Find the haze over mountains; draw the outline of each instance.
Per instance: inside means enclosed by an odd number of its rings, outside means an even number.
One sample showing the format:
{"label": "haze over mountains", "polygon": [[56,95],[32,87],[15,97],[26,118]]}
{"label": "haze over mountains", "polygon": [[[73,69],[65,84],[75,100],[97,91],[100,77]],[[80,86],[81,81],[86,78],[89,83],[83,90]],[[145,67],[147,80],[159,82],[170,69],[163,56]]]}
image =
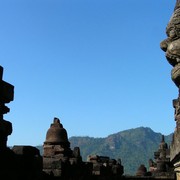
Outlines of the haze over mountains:
{"label": "haze over mountains", "polygon": [[[144,164],[148,169],[148,162],[149,158],[154,159],[154,152],[158,150],[159,144],[161,142],[162,134],[160,133],[155,132],[151,129],[147,127],[138,127],[140,128],[136,128],[123,131],[113,134],[109,135],[109,136],[104,138],[82,137],[70,137],[69,139],[71,146],[72,149],[77,146],[80,147],[81,153],[83,160],[83,161],[87,161],[87,156],[91,154],[94,154],[104,156],[108,156],[111,158],[116,159],[120,158],[124,167],[125,174],[129,174],[134,175],[141,164]],[[165,136],[165,140],[169,145],[170,143],[172,138],[172,134]],[[41,152],[42,154],[42,146],[38,146]]]}

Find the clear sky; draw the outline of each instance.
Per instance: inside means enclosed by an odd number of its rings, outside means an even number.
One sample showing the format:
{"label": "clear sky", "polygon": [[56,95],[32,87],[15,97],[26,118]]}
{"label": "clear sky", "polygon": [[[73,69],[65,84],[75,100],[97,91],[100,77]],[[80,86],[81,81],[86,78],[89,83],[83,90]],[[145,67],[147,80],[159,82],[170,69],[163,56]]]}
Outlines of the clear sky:
{"label": "clear sky", "polygon": [[113,133],[142,126],[149,127],[155,131],[166,135],[172,133],[175,127],[174,112],[171,101],[177,97],[178,91],[170,76],[171,67],[168,63],[163,52],[160,48],[160,42],[166,38],[165,30],[175,5],[175,0],[80,0],[0,0],[0,63],[4,68],[3,79],[15,86],[14,101],[6,105],[11,108],[10,113],[4,115],[4,119],[9,120],[13,125],[13,132],[8,141],[8,145],[38,145],[43,144],[47,130],[55,117],[59,117],[69,136],[80,136],[105,137]]}

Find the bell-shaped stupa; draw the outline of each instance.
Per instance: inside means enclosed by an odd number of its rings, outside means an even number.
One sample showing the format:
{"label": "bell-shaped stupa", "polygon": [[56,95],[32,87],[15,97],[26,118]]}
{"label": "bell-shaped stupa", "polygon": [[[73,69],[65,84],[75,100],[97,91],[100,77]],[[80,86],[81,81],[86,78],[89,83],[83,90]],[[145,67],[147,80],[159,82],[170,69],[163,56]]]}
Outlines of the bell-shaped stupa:
{"label": "bell-shaped stupa", "polygon": [[45,144],[50,145],[61,145],[65,147],[69,147],[70,145],[69,140],[68,142],[68,137],[66,129],[64,129],[62,124],[61,124],[59,119],[58,118],[54,118],[54,122],[53,122],[48,130],[46,135],[46,139],[44,143],[45,146]]}
{"label": "bell-shaped stupa", "polygon": [[73,151],[71,150],[70,146],[70,142],[68,141],[68,137],[66,129],[63,128],[63,126],[58,118],[54,118],[54,120],[47,132],[46,135],[46,139],[44,143],[43,150],[43,171],[47,174],[54,176],[54,177],[69,176],[69,174],[73,175],[71,171],[71,173],[67,171],[70,167],[72,165],[73,167],[77,165],[78,166],[82,164],[82,158],[80,154],[80,149],[76,146]]}

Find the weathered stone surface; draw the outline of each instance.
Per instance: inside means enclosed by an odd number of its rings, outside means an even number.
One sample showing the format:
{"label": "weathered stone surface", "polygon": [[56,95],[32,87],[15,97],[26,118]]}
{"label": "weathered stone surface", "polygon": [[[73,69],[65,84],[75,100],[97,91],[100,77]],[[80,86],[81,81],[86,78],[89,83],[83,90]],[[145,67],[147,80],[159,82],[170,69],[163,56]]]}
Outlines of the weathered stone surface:
{"label": "weathered stone surface", "polygon": [[4,120],[1,120],[0,123],[0,133],[1,133],[7,136],[10,135],[11,135],[13,129],[12,128],[12,123],[8,121]]}
{"label": "weathered stone surface", "polygon": [[[170,149],[170,159],[173,164],[174,164],[176,175],[177,178],[180,179],[179,169],[180,165],[180,115],[180,0],[177,0],[173,15],[172,16],[166,28],[167,39],[163,40],[160,45],[162,50],[166,52],[166,58],[171,65],[173,66],[173,68],[171,72],[171,78],[178,88],[179,92],[178,97],[177,99],[173,100],[173,106],[175,110],[174,114],[174,118],[176,122],[176,127],[174,133],[173,138]],[[159,169],[164,169],[163,164],[159,164]]]}
{"label": "weathered stone surface", "polygon": [[[80,149],[76,146],[73,151],[70,148],[70,144],[68,140],[68,137],[67,132],[63,127],[63,126],[58,118],[54,118],[54,122],[51,125],[47,132],[46,137],[43,148],[44,148],[43,159],[43,171],[46,173],[50,174],[55,177],[68,176],[67,170],[71,175],[76,172],[81,172],[82,168],[81,169],[82,162],[82,158],[80,154]],[[76,168],[79,167],[78,169]]]}
{"label": "weathered stone surface", "polygon": [[119,176],[123,175],[124,171],[124,167],[121,165],[121,161],[120,159],[116,160],[114,159],[110,159],[110,158],[106,156],[90,155],[89,155],[87,159],[87,161],[93,164],[92,174],[95,175],[121,175]]}
{"label": "weathered stone surface", "polygon": [[14,97],[14,86],[2,80],[0,83],[1,90],[0,93],[0,100],[5,103],[10,103],[8,102],[13,101]]}
{"label": "weathered stone surface", "polygon": [[141,164],[138,169],[136,175],[137,176],[146,176],[147,172],[147,169],[144,164]]}
{"label": "weathered stone surface", "polygon": [[175,161],[180,161],[180,149],[177,147],[180,147],[180,131],[178,130],[176,130],[173,135],[173,139],[171,145],[170,157],[172,162],[175,163],[177,162]]}
{"label": "weathered stone surface", "polygon": [[24,146],[16,145],[12,147],[12,151],[17,155],[21,155],[31,157],[35,157],[40,156],[40,152],[39,151],[36,147],[30,146],[26,145],[28,146]]}
{"label": "weathered stone surface", "polygon": [[[14,153],[8,148],[7,147],[7,138],[12,132],[12,123],[3,119],[3,114],[9,112],[9,109],[6,105],[5,107],[5,103],[8,103],[13,100],[14,90],[14,86],[2,80],[3,74],[3,68],[4,67],[0,66],[0,170],[7,171],[8,169],[12,171],[12,168],[14,164]],[[6,164],[7,161],[11,162],[12,166]]]}
{"label": "weathered stone surface", "polygon": [[170,159],[171,161],[174,165],[174,169],[175,169],[174,171],[176,172],[176,176],[180,178],[179,169],[180,171],[180,95],[178,98],[173,100],[173,105],[175,110],[174,113],[174,118],[176,122],[176,126],[174,131],[173,136],[172,142],[170,148]]}
{"label": "weathered stone surface", "polygon": [[42,170],[42,156],[41,158],[40,153],[38,149],[32,146],[13,146],[12,151],[14,152],[16,160],[16,162],[19,166],[20,167],[23,169],[27,168],[27,169],[31,170],[30,169],[34,171],[38,171]]}
{"label": "weathered stone surface", "polygon": [[170,150],[166,142],[165,143],[164,135],[162,135],[162,139],[159,145],[158,151],[154,152],[154,157],[155,161],[154,161],[151,159],[149,159],[149,171],[147,173],[148,177],[150,175],[157,178],[158,177],[164,177],[172,179],[174,178],[174,170],[172,162],[170,162]]}
{"label": "weathered stone surface", "polygon": [[2,80],[3,74],[3,68],[4,67],[0,66],[0,103],[10,103],[8,102],[13,101],[14,97],[14,86]]}
{"label": "weathered stone surface", "polygon": [[3,74],[3,68],[4,67],[0,66],[0,80],[2,80]]}
{"label": "weathered stone surface", "polygon": [[62,159],[56,158],[43,158],[43,168],[46,169],[62,169],[63,163],[61,160]]}
{"label": "weathered stone surface", "polygon": [[46,137],[46,142],[45,140],[44,144],[52,144],[56,145],[57,143],[57,145],[62,143],[66,145],[67,146],[71,145],[70,144],[68,140],[68,138],[67,131],[64,129],[62,124],[61,124],[59,119],[58,118],[54,118],[54,122],[51,125],[47,132]]}
{"label": "weathered stone surface", "polygon": [[5,114],[9,112],[10,110],[6,105],[5,107],[5,103],[8,103],[13,100],[14,96],[14,86],[2,80],[3,74],[3,68],[4,67],[0,66],[0,149],[1,151],[6,148],[7,148],[7,138],[12,132],[12,124],[10,122],[3,119],[3,114]]}
{"label": "weathered stone surface", "polygon": [[166,33],[168,37],[163,41],[162,41],[160,45],[162,50],[166,52],[166,57],[169,63],[174,67],[171,72],[171,77],[174,82],[179,89],[180,83],[180,8],[179,1],[177,1],[175,9],[173,14],[168,24],[166,29]]}
{"label": "weathered stone surface", "polygon": [[55,178],[76,179],[80,179],[84,176],[84,180],[93,176],[104,177],[118,176],[119,178],[124,173],[124,169],[122,165],[121,166],[121,161],[119,158],[118,160],[112,159],[106,156],[90,155],[89,157],[89,161],[85,163],[82,160],[79,147],[74,147],[73,151],[70,148],[70,144],[67,137],[67,133],[66,131],[61,124],[59,119],[55,118],[53,124],[51,124],[51,126],[48,130],[44,144],[43,165],[43,171],[50,176]]}
{"label": "weathered stone surface", "polygon": [[49,156],[54,156],[58,154],[64,154],[65,152],[65,148],[64,148],[60,145],[44,145],[44,156],[48,157]]}

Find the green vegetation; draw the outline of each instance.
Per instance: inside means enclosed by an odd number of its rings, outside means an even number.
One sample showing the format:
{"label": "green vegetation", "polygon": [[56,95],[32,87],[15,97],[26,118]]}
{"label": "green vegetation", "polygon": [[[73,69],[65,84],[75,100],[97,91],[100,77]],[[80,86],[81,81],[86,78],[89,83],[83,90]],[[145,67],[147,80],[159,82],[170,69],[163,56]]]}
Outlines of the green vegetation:
{"label": "green vegetation", "polygon": [[[87,156],[91,154],[95,154],[104,156],[108,156],[111,158],[116,159],[120,158],[124,167],[125,174],[127,174],[134,175],[141,164],[144,164],[147,168],[148,170],[148,162],[150,158],[154,160],[154,152],[158,150],[158,146],[161,141],[162,134],[160,133],[156,133],[149,128],[139,127],[140,128],[131,129],[119,132],[120,133],[112,134],[105,138],[82,137],[73,137],[69,138],[70,144],[71,142],[71,146],[72,150],[75,147],[80,147],[81,153],[84,162],[85,161],[87,160]],[[172,137],[172,134],[164,137],[166,138],[165,139],[169,145]],[[40,150],[42,154],[42,147],[38,147]]]}
{"label": "green vegetation", "polygon": [[[114,134],[107,136],[109,137],[103,138],[80,137],[71,137],[69,140],[71,144],[71,148],[75,147],[76,146],[80,147],[82,157],[85,162],[87,160],[87,156],[91,154],[95,154],[104,156],[108,156],[115,159],[121,158],[122,162],[123,167],[124,165],[125,174],[135,174],[138,168],[141,164],[144,164],[148,169],[148,162],[150,158],[154,160],[154,152],[157,151],[159,144],[161,140],[162,134],[158,133],[156,133],[149,128],[140,127],[140,128],[133,129],[127,130]],[[168,136],[165,136],[165,140],[169,145],[172,134]]]}

